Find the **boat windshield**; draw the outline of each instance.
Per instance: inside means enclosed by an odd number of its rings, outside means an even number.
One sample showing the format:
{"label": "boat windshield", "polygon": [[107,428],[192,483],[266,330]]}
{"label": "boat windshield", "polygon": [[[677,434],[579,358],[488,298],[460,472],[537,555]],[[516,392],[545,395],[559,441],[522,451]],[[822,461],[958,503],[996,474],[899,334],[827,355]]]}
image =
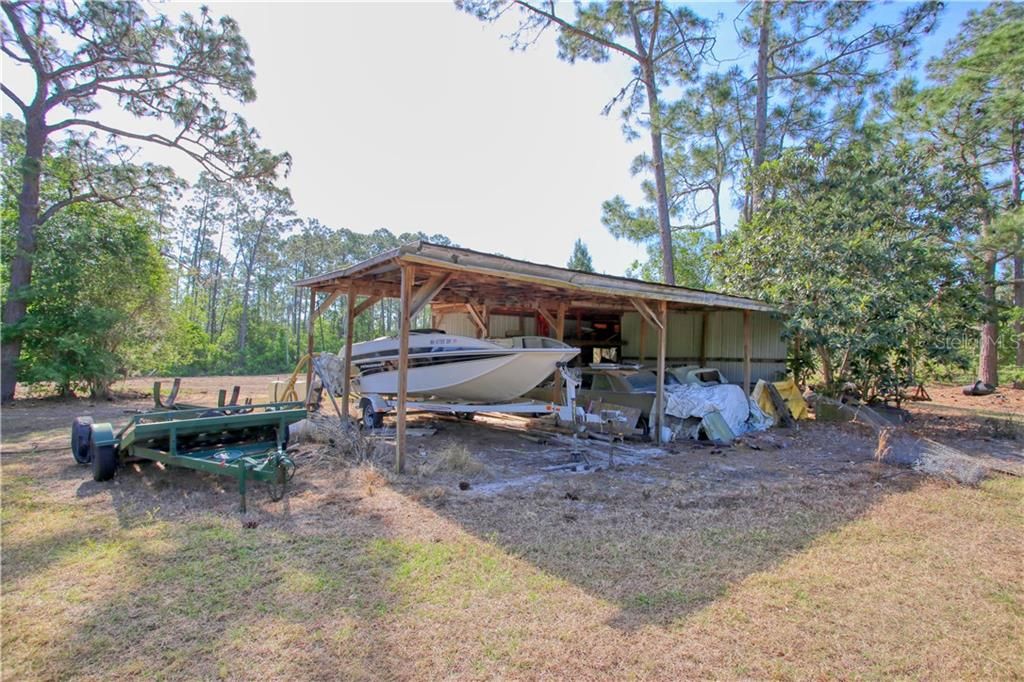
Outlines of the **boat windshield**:
{"label": "boat windshield", "polygon": [[634,391],[655,391],[657,387],[657,378],[654,373],[645,371],[636,373],[625,377],[626,381]]}
{"label": "boat windshield", "polygon": [[488,339],[492,342],[503,347],[513,349],[561,349],[569,347],[567,344],[548,337],[532,336],[520,336],[501,339]]}

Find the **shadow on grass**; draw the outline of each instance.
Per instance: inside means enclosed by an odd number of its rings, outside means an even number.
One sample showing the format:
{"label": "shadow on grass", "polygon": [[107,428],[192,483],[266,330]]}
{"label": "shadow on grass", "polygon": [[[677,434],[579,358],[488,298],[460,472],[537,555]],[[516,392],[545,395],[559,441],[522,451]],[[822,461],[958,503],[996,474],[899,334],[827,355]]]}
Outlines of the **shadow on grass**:
{"label": "shadow on grass", "polygon": [[775,568],[822,537],[857,519],[888,494],[903,492],[919,485],[921,477],[872,462],[871,443],[866,440],[857,452],[803,454],[729,451],[727,456],[713,456],[707,453],[668,455],[655,466],[557,477],[535,488],[506,491],[498,495],[460,498],[457,490],[430,507],[479,538],[619,608],[610,625],[629,631],[649,625],[670,627],[717,600],[750,575]]}

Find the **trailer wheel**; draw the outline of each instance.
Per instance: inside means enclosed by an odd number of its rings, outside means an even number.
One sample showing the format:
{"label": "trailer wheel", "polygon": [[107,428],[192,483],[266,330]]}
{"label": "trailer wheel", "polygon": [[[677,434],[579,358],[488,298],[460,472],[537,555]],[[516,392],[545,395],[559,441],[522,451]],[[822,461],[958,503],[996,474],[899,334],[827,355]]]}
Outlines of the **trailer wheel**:
{"label": "trailer wheel", "polygon": [[365,401],[362,407],[362,424],[365,429],[378,429],[382,427],[384,415],[376,411],[371,402]]}
{"label": "trailer wheel", "polygon": [[76,417],[73,422],[71,430],[71,451],[74,459],[78,464],[83,465],[89,464],[91,460],[91,455],[89,445],[91,431],[93,420],[91,417]]}
{"label": "trailer wheel", "polygon": [[91,459],[93,478],[96,481],[106,481],[112,479],[115,475],[118,463],[117,453],[113,444],[103,445],[98,445],[94,439],[90,438],[89,449]]}

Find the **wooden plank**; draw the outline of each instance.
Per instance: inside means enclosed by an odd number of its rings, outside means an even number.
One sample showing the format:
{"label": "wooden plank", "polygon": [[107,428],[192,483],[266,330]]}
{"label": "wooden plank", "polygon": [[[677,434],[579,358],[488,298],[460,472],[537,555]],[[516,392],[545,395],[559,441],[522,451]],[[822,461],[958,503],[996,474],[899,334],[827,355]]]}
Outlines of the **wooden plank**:
{"label": "wooden plank", "polygon": [[308,401],[311,395],[312,387],[313,368],[312,359],[314,351],[314,330],[316,306],[316,291],[311,289],[310,296],[309,317],[307,321],[307,354],[309,358],[309,362],[307,368],[306,379],[307,395],[305,399]]}
{"label": "wooden plank", "polygon": [[[365,299],[357,305],[355,307],[352,314],[354,319],[378,302],[384,297],[376,294],[376,296],[371,296]],[[356,294],[352,292],[351,296],[354,300]]]}
{"label": "wooden plank", "polygon": [[330,292],[326,299],[316,308],[314,315],[314,320],[318,318],[342,295],[343,291],[339,289]]}
{"label": "wooden plank", "polygon": [[454,274],[449,272],[447,273],[439,273],[434,275],[416,291],[411,304],[410,315],[414,317],[446,286]]}
{"label": "wooden plank", "polygon": [[665,416],[665,387],[667,343],[668,309],[667,302],[661,301],[660,306],[660,316],[658,332],[659,345],[658,351],[656,397],[657,419],[655,437],[657,443],[662,443],[662,427]]}
{"label": "wooden plank", "polygon": [[535,307],[536,312],[544,319],[548,326],[552,334],[557,327],[557,323],[555,317],[542,307],[537,306],[539,307]]}
{"label": "wooden plank", "polygon": [[658,317],[645,301],[635,298],[631,298],[630,300],[632,304],[641,315],[656,329],[663,329]]}
{"label": "wooden plank", "polygon": [[752,388],[751,383],[752,372],[751,367],[752,343],[752,316],[750,310],[743,310],[743,381],[744,391],[748,396]]}
{"label": "wooden plank", "polygon": [[[565,304],[560,302],[558,306],[553,330],[555,337],[558,341],[564,341],[565,318],[566,308]],[[560,403],[563,389],[564,380],[560,372],[556,371],[552,385],[552,402]]]}
{"label": "wooden plank", "polygon": [[478,338],[486,338],[488,331],[486,323],[480,314],[471,303],[466,303],[464,305],[469,314],[471,319],[477,327]]}
{"label": "wooden plank", "polygon": [[709,344],[709,338],[710,334],[709,321],[710,313],[704,311],[701,316],[701,336],[699,348],[699,365],[702,367],[706,366],[707,356],[707,348]]}
{"label": "wooden plank", "polygon": [[343,361],[343,384],[342,407],[342,416],[345,421],[349,418],[351,391],[351,372],[352,350],[354,338],[354,326],[356,317],[355,308],[355,295],[350,287],[346,302],[346,320],[345,341]]}
{"label": "wooden plank", "polygon": [[408,383],[409,343],[411,320],[410,314],[412,293],[412,284],[415,274],[415,266],[403,266],[402,273],[399,349],[398,388],[396,416],[396,437],[395,470],[399,474],[404,471],[406,450],[406,410]]}
{"label": "wooden plank", "polygon": [[647,323],[642,314],[640,320],[639,340],[638,359],[639,363],[642,365],[645,359],[645,351],[647,327]]}

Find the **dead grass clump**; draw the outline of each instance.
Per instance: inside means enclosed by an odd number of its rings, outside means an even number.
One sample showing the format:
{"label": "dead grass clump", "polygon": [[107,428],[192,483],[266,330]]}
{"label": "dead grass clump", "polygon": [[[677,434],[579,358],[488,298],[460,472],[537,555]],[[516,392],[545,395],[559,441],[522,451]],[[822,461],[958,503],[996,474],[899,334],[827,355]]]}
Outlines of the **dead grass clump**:
{"label": "dead grass clump", "polygon": [[486,467],[472,455],[465,445],[453,441],[449,441],[436,451],[431,454],[427,462],[420,466],[419,470],[422,476],[440,472],[457,472],[472,475],[480,474],[486,471]]}
{"label": "dead grass clump", "polygon": [[373,462],[380,458],[386,447],[379,439],[370,438],[353,422],[344,428],[338,418],[319,414],[314,414],[299,423],[293,429],[292,434],[296,440],[316,443],[324,445],[309,463],[313,464],[348,465]]}
{"label": "dead grass clump", "polygon": [[356,477],[360,484],[364,489],[366,496],[371,497],[375,495],[378,490],[387,486],[391,481],[393,476],[389,471],[381,469],[372,463],[367,463],[357,468],[355,473]]}

